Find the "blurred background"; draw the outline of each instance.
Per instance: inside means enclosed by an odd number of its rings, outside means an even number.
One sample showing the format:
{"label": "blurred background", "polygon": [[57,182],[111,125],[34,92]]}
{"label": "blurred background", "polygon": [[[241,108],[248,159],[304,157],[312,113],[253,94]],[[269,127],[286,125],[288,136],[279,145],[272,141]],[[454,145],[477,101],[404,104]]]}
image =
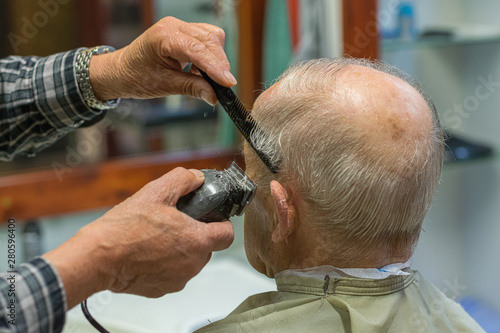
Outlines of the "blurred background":
{"label": "blurred background", "polygon": [[[100,45],[125,46],[162,17],[171,16],[190,22],[208,22],[222,27],[226,33],[226,51],[238,82],[235,91],[246,106],[251,107],[255,99],[283,70],[296,61],[320,57],[350,56],[384,60],[416,76],[434,100],[448,136],[447,159],[434,203],[426,219],[413,265],[448,296],[460,302],[489,333],[500,327],[500,290],[496,285],[500,271],[500,160],[498,156],[500,115],[500,25],[498,18],[500,2],[493,0],[185,0],[3,0],[0,5],[0,58],[15,54],[44,56],[76,48]],[[240,152],[241,139],[224,111],[187,97],[171,96],[166,98],[144,101],[126,100],[108,115],[104,123],[69,134],[53,146],[33,157],[21,157],[11,162],[0,162],[0,247],[5,246],[8,218],[16,219],[17,260],[24,261],[58,246],[84,225],[98,218],[109,208],[128,197],[146,183],[179,165],[190,168],[227,168],[234,159],[242,164]],[[273,281],[254,272],[246,261],[243,246],[243,218],[233,220],[237,238],[229,250],[215,254],[210,264],[181,292],[155,300],[105,293],[94,296],[89,305],[96,317],[119,331],[186,332],[225,315],[250,294],[275,289]],[[78,308],[69,314],[68,332],[84,328]],[[6,270],[6,257],[0,257],[0,270]]]}

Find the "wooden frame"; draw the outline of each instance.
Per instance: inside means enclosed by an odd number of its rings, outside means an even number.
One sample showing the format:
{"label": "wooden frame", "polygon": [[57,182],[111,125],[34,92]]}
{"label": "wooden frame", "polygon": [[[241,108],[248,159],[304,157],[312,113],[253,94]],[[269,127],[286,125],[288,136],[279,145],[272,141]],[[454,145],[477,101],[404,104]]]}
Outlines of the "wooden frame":
{"label": "wooden frame", "polygon": [[155,23],[155,17],[154,12],[155,10],[153,0],[142,0],[142,6],[141,13],[144,30],[146,30]]}
{"label": "wooden frame", "polygon": [[158,178],[169,171],[177,167],[200,169],[213,168],[221,170],[227,168],[233,160],[242,165],[242,157],[234,150],[216,150],[189,151],[177,153],[148,155],[144,157],[131,158],[75,168],[59,177],[54,170],[47,170],[0,177],[0,223],[6,223],[9,218],[24,220],[47,216],[86,210],[110,207],[117,204],[133,194],[148,182]]}
{"label": "wooden frame", "polygon": [[343,22],[344,54],[350,56],[358,58],[365,58],[378,59],[378,47],[377,6],[377,0],[343,0]]}
{"label": "wooden frame", "polygon": [[77,5],[79,15],[77,16],[80,29],[80,38],[81,46],[88,47],[102,45],[105,39],[104,36],[105,27],[108,26],[111,19],[111,15],[108,7],[100,0],[78,0]]}
{"label": "wooden frame", "polygon": [[238,4],[237,10],[238,20],[238,38],[239,42],[238,63],[238,74],[239,78],[238,85],[238,90],[239,98],[246,107],[251,108],[255,100],[258,96],[262,88],[262,50],[263,38],[264,16],[266,4],[266,0],[241,0]]}

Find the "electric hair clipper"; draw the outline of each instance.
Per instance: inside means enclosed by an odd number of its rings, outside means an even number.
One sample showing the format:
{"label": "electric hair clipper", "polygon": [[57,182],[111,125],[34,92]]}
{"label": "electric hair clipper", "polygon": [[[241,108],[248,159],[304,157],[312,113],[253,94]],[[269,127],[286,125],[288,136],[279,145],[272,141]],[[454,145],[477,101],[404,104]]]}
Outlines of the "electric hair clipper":
{"label": "electric hair clipper", "polygon": [[201,170],[205,176],[204,184],[199,188],[180,198],[177,203],[177,208],[182,212],[197,220],[204,222],[217,222],[226,220],[235,215],[242,215],[246,207],[254,197],[257,186],[234,161],[227,170],[221,171],[207,169]]}

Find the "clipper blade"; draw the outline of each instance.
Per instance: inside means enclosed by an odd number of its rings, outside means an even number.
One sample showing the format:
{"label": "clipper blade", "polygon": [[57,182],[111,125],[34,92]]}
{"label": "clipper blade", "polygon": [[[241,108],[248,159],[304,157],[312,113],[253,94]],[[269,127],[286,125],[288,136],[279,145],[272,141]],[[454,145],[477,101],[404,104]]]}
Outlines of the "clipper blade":
{"label": "clipper blade", "polygon": [[241,196],[234,200],[234,210],[232,215],[242,215],[246,207],[251,201],[254,197],[257,186],[235,162],[232,162],[231,166],[227,170],[227,175],[229,180],[234,183],[234,187],[239,188]]}

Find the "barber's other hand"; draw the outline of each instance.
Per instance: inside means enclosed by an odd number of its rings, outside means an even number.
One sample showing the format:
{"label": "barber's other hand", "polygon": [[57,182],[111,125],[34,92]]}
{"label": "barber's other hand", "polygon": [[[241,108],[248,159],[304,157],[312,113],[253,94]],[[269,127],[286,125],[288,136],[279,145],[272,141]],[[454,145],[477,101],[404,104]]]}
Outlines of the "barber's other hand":
{"label": "barber's other hand", "polygon": [[200,98],[213,105],[217,102],[216,96],[208,83],[197,73],[188,73],[181,71],[188,63],[192,63],[198,68],[203,70],[216,81],[220,84],[229,87],[235,85],[236,81],[230,72],[230,66],[223,48],[225,36],[224,31],[220,28],[206,23],[187,23],[172,17],[166,17],[155,24],[129,45],[112,53],[100,55],[92,57],[89,70],[91,82],[97,98],[101,100],[108,100],[118,98],[135,98],[144,99],[179,94]]}
{"label": "barber's other hand", "polygon": [[[149,183],[134,195],[112,209],[99,219],[83,228],[72,238],[60,247],[44,256],[52,262],[63,279],[70,308],[95,292],[108,289],[115,292],[129,293],[150,297],[160,297],[167,293],[182,290],[187,282],[198,273],[210,259],[212,251],[222,250],[230,246],[234,237],[234,231],[230,222],[214,223],[201,223],[176,210],[177,199],[202,185],[204,180],[202,171],[178,168]],[[94,278],[83,282],[84,275]]]}

